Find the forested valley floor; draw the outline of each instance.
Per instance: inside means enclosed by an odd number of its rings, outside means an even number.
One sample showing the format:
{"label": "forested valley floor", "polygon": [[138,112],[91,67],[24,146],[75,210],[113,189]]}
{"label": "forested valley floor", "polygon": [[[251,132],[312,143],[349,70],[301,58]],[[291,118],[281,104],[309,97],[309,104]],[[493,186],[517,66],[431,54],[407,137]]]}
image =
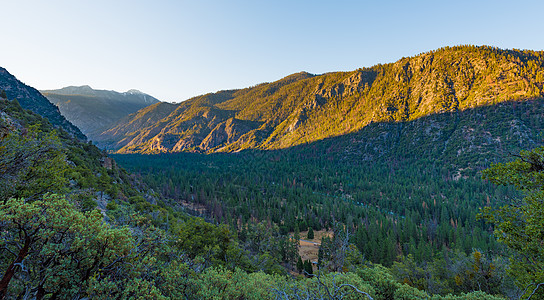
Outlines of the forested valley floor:
{"label": "forested valley floor", "polygon": [[490,47],[461,46],[448,47],[389,64],[359,70],[315,75],[303,72],[251,88],[206,94],[178,104],[158,103],[129,116],[105,133],[103,144],[124,154],[110,154],[85,140],[85,136],[36,90],[21,83],[4,69],[0,70],[0,299],[544,299],[544,138],[544,53],[532,51],[506,50]]}

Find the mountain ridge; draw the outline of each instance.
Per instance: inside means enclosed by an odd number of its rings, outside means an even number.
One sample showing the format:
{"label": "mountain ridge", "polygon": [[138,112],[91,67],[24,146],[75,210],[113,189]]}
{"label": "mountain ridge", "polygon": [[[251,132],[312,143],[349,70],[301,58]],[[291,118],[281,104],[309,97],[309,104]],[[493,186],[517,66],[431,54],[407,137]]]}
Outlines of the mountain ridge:
{"label": "mountain ridge", "polygon": [[[543,96],[542,87],[544,80],[544,52],[508,50],[484,46],[458,46],[443,48],[407,58],[403,58],[393,63],[358,69],[350,72],[334,72],[317,75],[302,72],[293,74],[274,82],[261,84],[246,89],[221,91],[192,98],[179,104],[172,110],[152,111],[133,115],[131,121],[125,120],[101,134],[100,139],[107,139],[111,148],[119,153],[154,153],[187,151],[198,152],[229,152],[247,149],[279,149],[355,132],[372,123],[409,121],[432,114],[457,111],[514,100],[535,99]],[[224,128],[232,117],[230,135],[226,132],[219,132],[214,128]],[[155,123],[135,119],[154,114]],[[126,122],[139,124],[139,128],[127,126]]]}
{"label": "mountain ridge", "polygon": [[97,136],[104,130],[120,119],[149,105],[160,102],[159,100],[149,95],[134,89],[124,92],[120,92],[105,90],[96,90],[87,85],[81,86],[70,86],[55,90],[42,90],[41,92],[49,101],[57,106],[62,114],[79,128],[82,132],[88,136],[90,140],[97,142]]}
{"label": "mountain ridge", "polygon": [[38,90],[23,83],[5,69],[0,66],[0,90],[5,91],[7,98],[11,100],[16,99],[22,108],[28,109],[37,114],[47,119],[50,123],[56,127],[62,128],[72,136],[81,140],[86,140],[85,135],[73,124],[63,116],[61,114],[58,108],[47,100]]}
{"label": "mountain ridge", "polygon": [[[48,90],[40,90],[41,93],[49,94],[64,95],[79,95],[92,96],[117,100],[120,95],[126,96],[131,95],[138,95],[145,96],[143,100],[145,102],[157,103],[161,101],[154,97],[140,91],[136,89],[130,89],[125,92],[119,92],[112,90],[108,90],[94,89],[88,85],[84,85],[80,86],[69,86],[58,89]],[[131,100],[137,100],[136,98]]]}

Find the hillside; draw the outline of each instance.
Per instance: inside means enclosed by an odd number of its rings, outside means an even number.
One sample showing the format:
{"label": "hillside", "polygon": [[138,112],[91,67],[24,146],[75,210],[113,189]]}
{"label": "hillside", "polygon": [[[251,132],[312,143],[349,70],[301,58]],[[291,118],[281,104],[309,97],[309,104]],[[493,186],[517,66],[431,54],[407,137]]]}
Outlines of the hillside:
{"label": "hillside", "polygon": [[[56,193],[63,194],[81,210],[99,209],[111,221],[116,217],[109,214],[120,204],[127,205],[126,201],[131,197],[138,196],[153,202],[154,197],[149,189],[124,170],[120,168],[114,160],[94,145],[86,141],[75,138],[61,127],[54,125],[49,119],[22,107],[18,98],[13,99],[5,98],[0,93],[0,203],[12,197],[23,197],[29,200],[39,199],[46,193]],[[26,86],[26,90],[20,89],[19,93],[23,95],[36,93],[42,97],[26,98],[27,106],[46,107],[42,100],[46,100],[49,106],[57,110],[48,111],[52,120],[65,120],[60,114],[58,110],[34,89]],[[14,80],[3,87],[12,91],[20,88],[20,83]]]}
{"label": "hillside", "polygon": [[[330,283],[342,295],[356,293],[377,299],[405,299],[409,297],[429,298],[430,294],[395,280],[393,271],[378,265],[364,264],[359,254],[344,264],[351,271],[333,272],[342,266],[331,265],[331,273],[320,275],[318,286],[312,278],[291,278],[285,269],[293,270],[297,255],[297,242],[285,234],[280,234],[276,225],[252,224],[239,239],[237,233],[225,225],[214,225],[195,218],[190,218],[180,210],[179,203],[157,200],[151,191],[134,176],[119,168],[113,160],[95,146],[75,139],[63,130],[54,127],[47,119],[21,107],[17,101],[4,98],[4,93],[0,93],[0,271],[0,299],[30,298],[34,299],[57,298],[126,299],[132,298],[175,299],[275,299],[279,297],[300,298],[300,291],[316,299],[325,294]],[[463,285],[463,290],[457,289],[458,296],[449,296],[445,299],[464,299],[468,297],[493,300],[501,299]],[[471,268],[474,262],[468,258],[454,275]],[[342,283],[348,283],[358,291],[340,290]],[[326,260],[333,261],[334,253],[320,259],[324,269]],[[331,246],[338,242],[334,237],[328,242]],[[313,272],[310,262],[306,261],[307,270]],[[497,293],[500,289],[494,288],[490,292]],[[443,299],[440,295],[435,295],[435,299]],[[436,293],[450,292],[444,289]]]}
{"label": "hillside", "polygon": [[42,95],[36,89],[26,85],[18,80],[15,76],[11,75],[6,69],[0,67],[0,91],[5,91],[6,97],[11,100],[17,99],[22,108],[28,109],[37,114],[38,114],[47,119],[55,126],[61,128],[75,137],[81,139],[86,139],[80,130],[61,115],[58,108],[52,104]]}
{"label": "hillside", "polygon": [[278,81],[240,90],[223,91],[192,98],[175,106],[155,105],[128,117],[101,135],[100,139],[109,141],[110,148],[122,153],[199,152],[228,152],[246,149],[280,149],[313,142],[332,137],[358,132],[370,124],[413,121],[425,116],[446,113],[457,113],[478,107],[494,105],[508,101],[534,99],[542,96],[542,86],[544,82],[544,54],[540,52],[498,49],[489,47],[461,46],[450,48],[445,48],[408,58],[404,58],[394,63],[360,69],[350,72],[338,72],[314,75],[303,72],[291,75]]}
{"label": "hillside", "polygon": [[[508,188],[495,189],[475,178],[472,167],[484,167],[506,151],[539,145],[542,115],[542,99],[513,101],[458,111],[447,111],[400,122],[373,122],[358,131],[271,151],[252,150],[234,154],[217,153],[210,155],[183,153],[160,155],[120,155],[115,158],[135,171],[133,175],[118,167],[117,163],[94,145],[75,139],[63,130],[0,93],[0,271],[0,298],[75,298],[112,299],[142,298],[165,299],[230,299],[324,298],[332,287],[339,296],[380,299],[503,299],[502,295],[520,293],[506,272],[508,264],[491,233],[492,228],[477,218],[478,207],[495,204],[516,194]],[[244,91],[224,91],[178,105],[159,103],[149,106],[126,118],[123,129],[130,134],[149,122],[167,127],[178,109],[202,113],[202,118],[226,119],[201,141],[212,150],[219,150],[222,130],[230,135],[225,143],[234,144],[259,124],[259,119],[239,119],[242,105],[228,101]],[[300,234],[310,228],[329,232],[318,247],[317,261],[302,261],[298,247]],[[281,84],[290,85],[316,77],[304,72],[282,79]],[[189,217],[185,212],[200,214],[210,221]],[[274,115],[281,115],[281,109],[274,109]]]}
{"label": "hillside", "polygon": [[115,122],[149,105],[160,102],[159,100],[151,96],[136,90],[132,90],[122,93],[113,91],[99,90],[95,90],[88,86],[71,86],[56,90],[45,90],[40,92],[50,101],[58,107],[62,115],[79,128],[91,140],[98,142],[98,135],[103,131],[111,126]]}

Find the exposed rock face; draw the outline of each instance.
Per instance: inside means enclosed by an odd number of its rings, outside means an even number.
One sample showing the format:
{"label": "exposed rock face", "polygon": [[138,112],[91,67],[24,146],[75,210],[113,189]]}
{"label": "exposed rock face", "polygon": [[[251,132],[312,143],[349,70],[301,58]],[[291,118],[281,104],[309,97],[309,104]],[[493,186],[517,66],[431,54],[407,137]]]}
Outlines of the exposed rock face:
{"label": "exposed rock face", "polygon": [[105,156],[101,158],[101,163],[103,167],[109,170],[111,170],[113,168],[114,160],[112,158]]}
{"label": "exposed rock face", "polygon": [[228,144],[235,142],[242,136],[257,127],[258,123],[239,120],[234,118],[229,118],[228,120],[217,125],[208,135],[202,142],[199,146],[201,149],[206,151],[217,147],[221,145]]}
{"label": "exposed rock face", "polygon": [[8,114],[3,111],[0,111],[0,140],[1,140],[11,132],[17,130],[23,130],[23,126],[19,123],[13,120]]}
{"label": "exposed rock face", "polygon": [[375,76],[374,72],[367,70],[358,70],[353,72],[350,76],[344,79],[343,81],[328,88],[323,88],[323,84],[318,85],[316,92],[316,97],[321,98],[347,97],[356,93],[366,86],[368,87],[371,86],[373,79],[374,81]]}
{"label": "exposed rock face", "polygon": [[[115,143],[114,148],[123,153],[139,152],[146,153],[181,151],[237,151],[248,148],[273,149],[289,147],[356,132],[370,124],[412,121],[433,114],[455,113],[477,107],[493,105],[507,101],[535,99],[544,95],[542,88],[544,84],[544,52],[505,50],[489,47],[462,46],[437,50],[409,58],[404,58],[394,63],[348,72],[328,73],[316,76],[303,72],[294,74],[275,82],[261,84],[247,89],[224,91],[192,98],[167,111],[158,106],[132,116],[106,132],[105,136]],[[144,120],[144,116],[150,114],[161,115],[148,122]],[[128,124],[139,123],[138,129]]]}

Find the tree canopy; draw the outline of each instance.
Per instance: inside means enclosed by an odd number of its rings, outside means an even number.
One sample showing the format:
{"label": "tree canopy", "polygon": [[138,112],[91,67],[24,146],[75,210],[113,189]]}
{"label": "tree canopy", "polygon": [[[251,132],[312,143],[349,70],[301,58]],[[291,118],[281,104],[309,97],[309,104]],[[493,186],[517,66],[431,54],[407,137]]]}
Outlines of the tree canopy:
{"label": "tree canopy", "polygon": [[544,146],[530,151],[521,151],[514,162],[496,164],[483,172],[485,178],[498,185],[513,185],[523,193],[523,197],[511,201],[495,209],[486,207],[481,214],[488,220],[495,225],[495,234],[498,240],[506,245],[512,252],[510,271],[516,279],[519,286],[523,289],[525,296],[544,297],[544,241]]}

